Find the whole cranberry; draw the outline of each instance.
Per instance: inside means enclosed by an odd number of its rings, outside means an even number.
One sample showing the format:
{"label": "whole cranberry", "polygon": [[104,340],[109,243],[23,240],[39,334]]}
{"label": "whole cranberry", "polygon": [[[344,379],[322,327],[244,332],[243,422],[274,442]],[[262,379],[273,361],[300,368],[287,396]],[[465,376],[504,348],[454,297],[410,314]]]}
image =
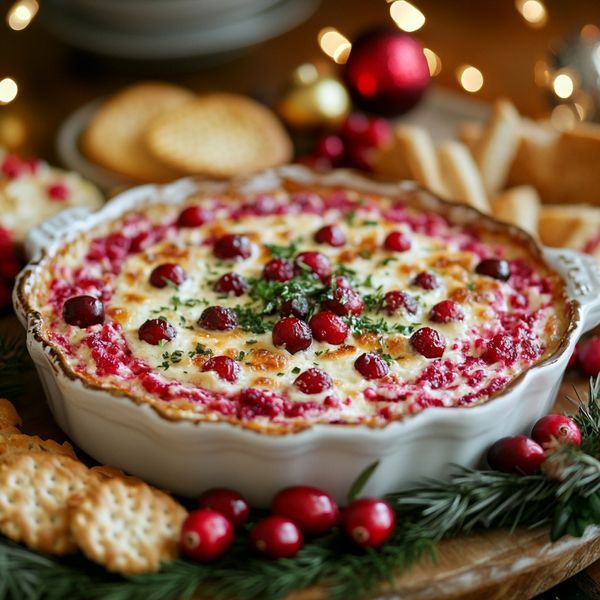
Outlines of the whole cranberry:
{"label": "whole cranberry", "polygon": [[276,515],[287,517],[297,524],[304,534],[312,536],[323,535],[332,529],[337,523],[339,519],[339,508],[331,496],[320,489],[308,486],[293,486],[278,492],[273,499],[271,506],[271,512]]}
{"label": "whole cranberry", "polygon": [[502,333],[494,335],[487,343],[486,348],[482,356],[482,357],[487,363],[492,364],[499,362],[509,363],[514,361],[517,356],[517,350],[516,350],[513,338],[507,334]]}
{"label": "whole cranberry", "polygon": [[285,317],[278,321],[275,325],[272,332],[272,341],[275,346],[282,346],[289,352],[293,354],[306,349],[311,345],[313,337],[311,330],[307,323],[295,317]]}
{"label": "whole cranberry", "polygon": [[202,508],[190,513],[182,525],[180,541],[181,553],[191,559],[202,562],[209,562],[217,559],[227,552],[233,541],[234,531],[232,523],[223,515],[213,510]]}
{"label": "whole cranberry", "polygon": [[323,370],[316,368],[310,368],[302,373],[295,379],[294,384],[303,394],[318,394],[332,387],[333,383],[331,377]]}
{"label": "whole cranberry", "polygon": [[72,297],[65,301],[62,311],[63,318],[67,324],[82,328],[103,323],[105,317],[104,306],[101,300],[89,295],[81,295]]}
{"label": "whole cranberry", "polygon": [[314,238],[316,242],[334,247],[339,247],[344,245],[347,241],[346,236],[342,228],[337,225],[327,225],[320,228],[315,234]]}
{"label": "whole cranberry", "polygon": [[403,310],[412,315],[416,314],[418,309],[418,304],[413,296],[403,291],[390,291],[385,294],[384,299],[384,309],[388,315],[393,315],[399,310]]}
{"label": "whole cranberry", "polygon": [[524,435],[519,435],[512,437],[506,437],[499,440],[492,445],[488,451],[487,456],[487,460],[490,467],[494,470],[511,473],[530,475],[537,473],[545,457],[543,448],[538,443]]}
{"label": "whole cranberry", "polygon": [[381,117],[374,117],[369,119],[367,128],[363,136],[364,143],[365,143],[376,148],[383,148],[388,146],[392,143],[394,135],[393,127],[389,120]]}
{"label": "whole cranberry", "polygon": [[201,226],[211,221],[213,217],[212,213],[207,208],[197,205],[193,205],[182,210],[177,219],[177,226],[184,228],[192,228]]}
{"label": "whole cranberry", "polygon": [[586,376],[594,377],[600,373],[600,336],[598,337],[593,337],[581,345],[578,354],[579,364],[582,371]]}
{"label": "whole cranberry", "polygon": [[397,252],[404,252],[410,250],[411,246],[411,240],[409,236],[405,233],[401,231],[393,231],[387,235],[384,242],[384,246],[386,250]]}
{"label": "whole cranberry", "polygon": [[220,294],[239,296],[245,293],[249,287],[246,279],[242,276],[234,272],[230,272],[222,275],[215,283],[213,287],[214,291]]}
{"label": "whole cranberry", "polygon": [[355,315],[360,315],[364,308],[364,302],[356,292],[350,288],[342,287],[337,287],[333,292],[333,298],[322,303],[322,306],[340,316]]}
{"label": "whole cranberry", "polygon": [[70,194],[70,190],[68,186],[64,183],[60,182],[56,182],[47,186],[47,193],[49,197],[53,200],[60,201],[65,201],[69,198]]}
{"label": "whole cranberry", "polygon": [[464,320],[465,316],[463,309],[457,302],[447,299],[435,304],[432,308],[429,315],[430,320],[437,323],[447,323],[453,321],[460,321]]}
{"label": "whole cranberry", "polygon": [[323,282],[327,282],[331,276],[332,270],[331,264],[328,258],[324,255],[318,252],[310,251],[306,251],[297,255],[294,262],[295,272],[298,275],[307,270],[313,273]]}
{"label": "whole cranberry", "polygon": [[324,158],[330,161],[333,166],[339,165],[343,159],[345,151],[344,143],[340,137],[334,134],[326,134],[319,137],[315,143],[314,154],[318,157]]}
{"label": "whole cranberry", "polygon": [[225,234],[214,241],[213,252],[216,258],[223,260],[240,259],[246,259],[250,257],[252,253],[252,244],[247,236],[235,234]]}
{"label": "whole cranberry", "polygon": [[367,116],[361,113],[353,112],[346,118],[341,127],[341,136],[346,142],[357,143],[364,143],[369,127],[369,120]]}
{"label": "whole cranberry", "polygon": [[289,261],[283,258],[274,258],[265,264],[263,271],[263,278],[269,281],[285,282],[293,278],[294,274],[294,267]]}
{"label": "whole cranberry", "polygon": [[506,281],[510,276],[510,267],[507,261],[502,259],[484,259],[476,266],[475,271],[479,274],[488,276],[500,280]]}
{"label": "whole cranberry", "polygon": [[396,522],[395,514],[391,506],[384,500],[373,498],[362,498],[351,502],[341,513],[341,526],[346,535],[358,546],[362,548],[379,548],[390,538],[395,528]]}
{"label": "whole cranberry", "polygon": [[427,327],[422,327],[412,334],[410,341],[414,349],[422,355],[429,359],[440,358],[445,351],[446,343],[442,335],[434,329]]}
{"label": "whole cranberry", "polygon": [[220,355],[218,356],[211,357],[206,360],[202,366],[202,371],[204,372],[215,371],[220,379],[233,383],[238,379],[241,373],[241,369],[238,363],[230,357]]}
{"label": "whole cranberry", "polygon": [[203,493],[198,500],[198,507],[212,510],[221,514],[229,520],[235,528],[241,527],[248,519],[250,512],[249,504],[243,496],[232,490],[224,488],[213,488]]}
{"label": "whole cranberry", "polygon": [[577,344],[574,349],[569,359],[567,367],[569,369],[573,369],[578,366],[579,362],[579,358],[580,344]]}
{"label": "whole cranberry", "polygon": [[303,543],[303,537],[301,532],[297,525],[289,519],[278,515],[271,515],[255,524],[250,531],[250,542],[253,548],[261,554],[273,559],[286,558],[290,558],[296,555],[302,547]]}
{"label": "whole cranberry", "polygon": [[228,331],[237,327],[238,323],[237,315],[232,309],[220,306],[209,306],[203,310],[197,324],[204,329],[216,331]]}
{"label": "whole cranberry", "polygon": [[165,263],[154,268],[150,275],[149,281],[152,286],[158,288],[165,288],[168,284],[169,281],[176,286],[180,285],[187,279],[187,275],[184,269],[180,265],[172,263]]}
{"label": "whole cranberry", "polygon": [[146,321],[138,328],[138,336],[140,340],[152,345],[157,345],[162,341],[169,342],[177,336],[176,331],[170,323],[163,319],[151,319]]}
{"label": "whole cranberry", "polygon": [[388,365],[380,355],[375,353],[363,353],[355,360],[354,367],[365,379],[370,380],[379,379],[388,375],[390,370]]}
{"label": "whole cranberry", "polygon": [[293,316],[303,320],[308,316],[310,309],[308,301],[304,296],[299,295],[290,299],[283,301],[278,312],[282,317]]}
{"label": "whole cranberry", "polygon": [[317,341],[324,342],[335,345],[341,345],[345,340],[349,330],[348,326],[341,318],[331,311],[321,311],[312,316],[309,322],[310,328],[314,337]]}
{"label": "whole cranberry", "polygon": [[563,415],[552,414],[543,417],[536,422],[533,428],[531,436],[533,440],[545,448],[552,445],[553,440],[563,443],[579,446],[581,443],[581,432],[576,422],[572,419]]}
{"label": "whole cranberry", "polygon": [[428,272],[421,272],[415,276],[412,282],[413,284],[426,290],[432,290],[437,288],[441,286],[441,281],[438,276],[432,273]]}

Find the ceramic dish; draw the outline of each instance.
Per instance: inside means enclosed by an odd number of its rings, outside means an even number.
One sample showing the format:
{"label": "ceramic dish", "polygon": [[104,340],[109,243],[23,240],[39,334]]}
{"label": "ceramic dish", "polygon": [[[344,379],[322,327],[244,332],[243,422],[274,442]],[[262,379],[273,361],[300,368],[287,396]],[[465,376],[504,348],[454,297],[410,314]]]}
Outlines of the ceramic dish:
{"label": "ceramic dish", "polygon": [[[573,347],[582,332],[596,324],[600,317],[600,275],[596,264],[586,257],[564,251],[543,251],[547,263],[565,278],[570,298],[566,311],[572,311],[567,333],[560,339],[559,348],[540,363],[516,378],[510,386],[484,403],[467,408],[429,408],[413,416],[380,428],[318,424],[298,432],[275,436],[226,423],[167,419],[149,406],[82,382],[65,368],[59,356],[40,336],[40,316],[29,307],[28,296],[37,279],[44,275],[44,261],[54,256],[69,238],[114,219],[133,208],[150,203],[180,203],[194,191],[211,189],[218,191],[229,184],[183,180],[165,187],[145,186],[123,193],[100,212],[84,217],[66,213],[32,233],[28,246],[35,259],[21,276],[15,294],[16,310],[29,332],[29,347],[56,419],[79,446],[100,461],[107,462],[181,494],[193,495],[210,486],[225,485],[241,490],[256,504],[265,504],[276,490],[299,481],[324,487],[341,500],[358,471],[376,460],[382,461],[366,492],[376,494],[388,492],[423,476],[444,476],[448,462],[470,465],[477,463],[486,447],[498,437],[523,431],[550,407]],[[344,171],[318,177],[300,167],[286,167],[237,184],[246,193],[276,189],[282,178],[306,185],[342,186],[383,195],[401,195],[412,189],[411,184],[396,185],[378,184]],[[454,223],[475,225],[480,223],[497,230],[509,229],[468,208],[449,205],[432,198],[424,201],[426,210],[439,210]],[[521,231],[510,229],[512,235],[531,244]]]}

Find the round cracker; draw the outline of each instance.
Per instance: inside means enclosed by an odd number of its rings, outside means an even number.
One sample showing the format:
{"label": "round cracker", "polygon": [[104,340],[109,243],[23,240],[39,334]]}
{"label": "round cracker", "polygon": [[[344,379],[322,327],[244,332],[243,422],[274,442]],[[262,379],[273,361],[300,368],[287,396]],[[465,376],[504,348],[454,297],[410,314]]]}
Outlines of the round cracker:
{"label": "round cracker", "polygon": [[6,399],[0,398],[0,429],[19,426],[22,424],[22,421],[16,410],[14,406],[11,402]]}
{"label": "round cracker", "polygon": [[181,526],[187,515],[186,510],[167,494],[154,489],[142,482],[130,482],[116,477],[107,479],[91,487],[71,513],[71,529],[80,548],[88,558],[104,566],[107,570],[127,574],[136,574],[160,570],[160,563],[174,560],[177,556]]}
{"label": "round cracker", "polygon": [[244,96],[221,93],[204,95],[174,111],[159,118],[151,125],[146,138],[148,148],[161,161],[188,174],[201,174],[219,177],[227,177],[255,172],[289,162],[292,155],[292,144],[285,130],[275,115],[266,107]]}
{"label": "round cracker", "polygon": [[79,493],[88,485],[88,469],[81,463],[67,456],[55,454],[33,452],[25,454],[12,454],[0,459],[0,532],[16,542],[23,542],[33,549],[43,552],[60,555],[67,554],[75,551],[77,547],[69,526],[68,500],[71,495]]}
{"label": "round cracker", "polygon": [[50,439],[44,440],[38,436],[32,436],[20,433],[13,433],[13,434],[0,439],[0,458],[10,454],[14,454],[30,452],[39,452],[64,455],[76,459],[76,455],[72,446],[67,442],[60,444],[55,441]]}
{"label": "round cracker", "polygon": [[157,82],[147,82],[130,86],[108,99],[95,114],[81,138],[81,146],[86,155],[101,166],[139,182],[169,182],[182,174],[158,160],[146,149],[143,139],[150,123],[160,115],[169,113],[175,109],[193,100],[196,96],[190,91],[175,85]]}

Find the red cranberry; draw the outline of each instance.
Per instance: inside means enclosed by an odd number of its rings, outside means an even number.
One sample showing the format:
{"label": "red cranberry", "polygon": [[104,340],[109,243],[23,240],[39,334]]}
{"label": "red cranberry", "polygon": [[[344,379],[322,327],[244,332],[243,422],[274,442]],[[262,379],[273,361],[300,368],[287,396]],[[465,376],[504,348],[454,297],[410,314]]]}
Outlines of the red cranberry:
{"label": "red cranberry", "polygon": [[343,141],[339,136],[332,134],[326,134],[317,139],[314,149],[314,154],[318,157],[324,158],[330,161],[332,165],[339,165],[343,159],[345,150]]}
{"label": "red cranberry", "polygon": [[176,337],[176,331],[172,325],[163,319],[152,319],[144,322],[138,330],[138,335],[139,339],[153,345],[157,345],[163,340],[167,342],[170,341]]}
{"label": "red cranberry", "polygon": [[70,298],[64,303],[62,311],[63,318],[67,324],[82,328],[86,328],[90,326],[103,323],[105,318],[104,305],[99,299],[89,295],[82,295]]}
{"label": "red cranberry", "polygon": [[322,227],[316,232],[314,237],[315,241],[321,244],[326,244],[333,247],[339,247],[344,245],[347,241],[346,236],[342,228],[337,225],[327,225]]}
{"label": "red cranberry", "polygon": [[177,220],[177,225],[180,227],[190,228],[202,226],[212,220],[212,213],[205,207],[195,205],[186,208],[181,212]]}
{"label": "red cranberry", "polygon": [[413,280],[413,284],[426,290],[432,290],[437,288],[442,284],[438,276],[432,273],[426,272],[422,272],[417,274]]}
{"label": "red cranberry", "polygon": [[294,267],[289,261],[283,258],[274,258],[265,264],[263,271],[263,278],[269,281],[285,282],[293,278],[294,274]]}
{"label": "red cranberry", "polygon": [[505,281],[510,277],[510,268],[508,262],[502,259],[483,259],[476,267],[475,271],[479,274],[488,276],[497,279]]}
{"label": "red cranberry", "polygon": [[593,337],[583,344],[578,352],[579,364],[582,371],[586,376],[594,377],[600,373],[600,337]]}
{"label": "red cranberry", "polygon": [[391,506],[383,500],[374,498],[361,498],[350,503],[343,511],[341,517],[342,528],[347,536],[358,546],[362,548],[379,548],[390,538],[395,528],[396,520],[394,512]]}
{"label": "red cranberry", "polygon": [[570,356],[567,367],[569,369],[573,369],[578,366],[579,362],[579,354],[580,346],[578,343]]}
{"label": "red cranberry", "polygon": [[180,265],[172,263],[165,263],[154,268],[150,275],[149,281],[151,285],[157,288],[163,288],[167,286],[169,282],[177,286],[181,285],[187,278],[187,275],[185,271]]}
{"label": "red cranberry", "polygon": [[536,442],[524,435],[518,435],[513,437],[506,437],[499,440],[492,445],[487,454],[487,460],[490,467],[494,470],[511,473],[530,475],[537,473],[544,459],[544,449]]}
{"label": "red cranberry", "polygon": [[363,139],[365,144],[378,148],[389,146],[393,140],[394,134],[392,125],[386,118],[376,117],[369,119],[367,129],[364,134]]}
{"label": "red cranberry", "polygon": [[279,313],[282,317],[293,316],[303,320],[308,316],[310,308],[307,299],[303,296],[295,296],[295,297],[284,301],[280,307]]}
{"label": "red cranberry", "polygon": [[563,443],[579,446],[581,442],[581,432],[576,422],[572,419],[563,415],[552,414],[541,418],[536,423],[533,428],[531,436],[533,440],[543,447],[551,446],[554,440]]}
{"label": "red cranberry", "polygon": [[216,560],[224,554],[232,544],[234,536],[234,529],[232,523],[224,516],[217,511],[201,508],[190,513],[182,525],[180,543],[181,552],[189,558],[197,561],[206,562]]}
{"label": "red cranberry", "polygon": [[331,263],[327,257],[320,253],[312,251],[308,251],[298,254],[294,262],[296,275],[308,270],[315,274],[321,281],[326,282],[331,275],[332,271]]}
{"label": "red cranberry", "polygon": [[47,190],[48,196],[53,200],[61,201],[65,201],[69,198],[70,194],[70,190],[66,184],[59,182],[48,185]]}
{"label": "red cranberry", "polygon": [[430,312],[429,317],[430,320],[437,323],[447,323],[453,321],[460,321],[464,320],[465,316],[463,309],[457,302],[448,299],[440,302],[433,306]]}
{"label": "red cranberry", "polygon": [[499,362],[503,362],[507,363],[515,360],[517,355],[514,341],[510,335],[506,334],[496,334],[487,344],[486,349],[482,356],[482,357],[487,363],[492,364]]}
{"label": "red cranberry", "polygon": [[276,323],[272,332],[272,341],[275,346],[282,346],[289,352],[293,354],[306,349],[311,345],[313,337],[310,327],[303,321],[295,317],[285,317]]}
{"label": "red cranberry", "polygon": [[285,489],[276,494],[271,505],[271,512],[276,515],[287,517],[297,524],[304,534],[313,536],[322,535],[331,530],[337,523],[339,519],[339,508],[331,496],[325,492],[317,488],[306,486],[294,486]]}
{"label": "red cranberry", "polygon": [[418,309],[418,305],[415,299],[408,293],[401,291],[390,291],[385,294],[384,299],[384,308],[387,314],[391,315],[402,309],[408,313],[414,315]]}
{"label": "red cranberry", "polygon": [[415,350],[427,358],[440,358],[445,351],[446,343],[442,335],[434,329],[427,327],[422,327],[413,334],[410,339],[412,345]]}
{"label": "red cranberry", "polygon": [[341,345],[345,340],[348,333],[348,326],[341,318],[331,311],[321,311],[312,316],[309,322],[310,328],[315,339],[321,342],[326,342],[335,345]]}
{"label": "red cranberry", "polygon": [[373,353],[362,353],[355,361],[354,366],[359,373],[366,379],[371,380],[383,378],[389,374],[389,366],[379,354]]}
{"label": "red cranberry", "polygon": [[369,127],[369,120],[367,116],[361,113],[356,112],[352,113],[346,118],[341,127],[341,134],[343,139],[348,142],[357,143],[355,142],[364,143]]}
{"label": "red cranberry", "polygon": [[241,526],[247,521],[250,511],[249,505],[243,496],[233,490],[222,488],[214,488],[205,492],[199,497],[198,504],[199,508],[206,508],[217,512],[221,514],[225,517],[237,528]]}
{"label": "red cranberry", "polygon": [[245,293],[248,288],[248,283],[244,277],[234,272],[229,272],[221,276],[215,283],[213,288],[215,292],[222,294],[239,296]]}
{"label": "red cranberry", "polygon": [[230,234],[226,234],[216,240],[213,247],[213,252],[216,258],[224,260],[242,258],[240,259],[245,259],[249,258],[252,252],[252,245],[249,239],[245,235]]}
{"label": "red cranberry", "polygon": [[411,249],[411,240],[409,236],[405,233],[400,231],[393,231],[387,235],[384,244],[385,249],[396,252],[404,252]]}
{"label": "red cranberry", "polygon": [[211,306],[204,309],[198,321],[198,325],[204,329],[216,331],[228,331],[236,328],[238,324],[237,315],[232,309],[220,306]]}
{"label": "red cranberry", "polygon": [[333,383],[331,377],[323,370],[316,368],[310,368],[302,373],[295,379],[294,384],[303,394],[318,394],[332,387]]}
{"label": "red cranberry", "polygon": [[18,156],[13,154],[7,154],[4,158],[1,168],[3,174],[7,177],[11,179],[17,178],[24,175],[35,172],[37,164],[36,161],[25,160]]}
{"label": "red cranberry", "polygon": [[250,542],[253,548],[261,554],[273,559],[286,558],[290,558],[296,555],[302,547],[303,543],[303,537],[301,532],[297,525],[292,521],[284,517],[276,515],[271,515],[260,521],[251,528],[250,535]]}
{"label": "red cranberry", "polygon": [[364,308],[364,302],[356,292],[350,288],[342,287],[337,287],[333,293],[333,299],[323,302],[323,307],[331,311],[340,316],[355,315],[360,315]]}
{"label": "red cranberry", "polygon": [[236,361],[229,357],[220,355],[212,357],[205,361],[201,368],[203,372],[213,371],[217,373],[218,377],[223,380],[233,383],[239,378],[241,371],[239,364]]}

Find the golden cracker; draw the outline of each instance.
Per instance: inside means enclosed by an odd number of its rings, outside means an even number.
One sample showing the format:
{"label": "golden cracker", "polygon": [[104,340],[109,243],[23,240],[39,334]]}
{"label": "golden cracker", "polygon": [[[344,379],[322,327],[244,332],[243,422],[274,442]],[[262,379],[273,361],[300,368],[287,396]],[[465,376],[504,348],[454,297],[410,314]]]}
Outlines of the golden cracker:
{"label": "golden cracker", "polygon": [[0,429],[8,427],[14,427],[19,426],[23,423],[21,419],[12,403],[6,399],[0,398]]}
{"label": "golden cracker", "polygon": [[0,439],[0,458],[12,454],[31,452],[40,452],[65,455],[75,459],[77,458],[73,448],[68,442],[60,444],[51,439],[45,440],[37,436],[32,436],[20,433],[15,433],[3,439]]}

